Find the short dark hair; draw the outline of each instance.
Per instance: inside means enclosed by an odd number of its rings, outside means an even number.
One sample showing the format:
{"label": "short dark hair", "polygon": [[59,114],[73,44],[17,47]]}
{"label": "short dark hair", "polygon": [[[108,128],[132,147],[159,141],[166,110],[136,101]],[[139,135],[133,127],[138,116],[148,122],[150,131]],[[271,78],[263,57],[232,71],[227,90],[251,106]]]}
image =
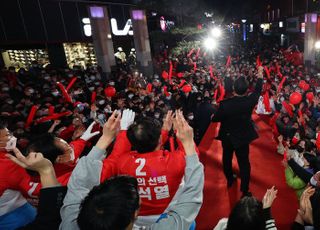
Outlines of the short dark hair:
{"label": "short dark hair", "polygon": [[148,117],[139,119],[134,123],[130,126],[127,132],[127,137],[129,140],[132,146],[133,150],[135,150],[139,153],[144,153],[151,152],[155,150],[159,143],[159,139],[161,134],[161,123],[157,120],[153,118]]}
{"label": "short dark hair", "polygon": [[7,123],[4,119],[0,119],[0,129],[6,129],[7,127]]}
{"label": "short dark hair", "polygon": [[135,218],[135,213],[139,208],[139,197],[137,179],[129,176],[116,176],[105,181],[101,184],[93,188],[81,203],[80,210],[77,220],[79,228],[83,230],[91,229],[92,230],[111,230],[115,229],[120,230],[125,230]]}
{"label": "short dark hair", "polygon": [[243,95],[247,92],[248,88],[248,84],[245,78],[246,77],[239,77],[234,83],[234,89],[235,93],[239,95]]}
{"label": "short dark hair", "polygon": [[258,201],[256,198],[252,197],[244,197],[237,203],[231,212],[229,216],[227,227],[227,230],[236,230],[240,229],[253,230],[264,230],[265,228],[265,219],[263,213],[263,209],[262,202]]}
{"label": "short dark hair", "polygon": [[58,156],[59,155],[63,154],[62,150],[57,147],[55,143],[55,136],[49,133],[47,133],[37,137],[35,140],[30,143],[27,149],[27,154],[31,152],[41,152],[46,159],[50,160],[53,164],[55,163]]}

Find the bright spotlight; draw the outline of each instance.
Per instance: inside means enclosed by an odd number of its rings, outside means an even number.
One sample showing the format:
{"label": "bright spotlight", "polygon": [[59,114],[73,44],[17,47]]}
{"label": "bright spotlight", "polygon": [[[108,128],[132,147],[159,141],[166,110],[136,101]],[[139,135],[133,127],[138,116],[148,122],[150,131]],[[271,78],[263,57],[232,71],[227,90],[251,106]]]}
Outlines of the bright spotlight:
{"label": "bright spotlight", "polygon": [[221,29],[217,27],[216,27],[212,29],[211,32],[212,36],[217,37],[215,38],[221,37],[222,33]]}
{"label": "bright spotlight", "polygon": [[216,48],[217,46],[217,41],[211,38],[207,38],[204,42],[205,47],[209,50],[212,50]]}
{"label": "bright spotlight", "polygon": [[318,51],[320,48],[320,41],[319,40],[315,42],[315,47]]}

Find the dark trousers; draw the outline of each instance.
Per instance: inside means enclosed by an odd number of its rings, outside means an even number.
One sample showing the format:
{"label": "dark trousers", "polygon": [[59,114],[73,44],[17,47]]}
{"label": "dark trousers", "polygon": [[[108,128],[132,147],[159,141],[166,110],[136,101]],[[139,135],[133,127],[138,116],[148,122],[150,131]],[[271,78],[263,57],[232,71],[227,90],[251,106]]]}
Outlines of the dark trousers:
{"label": "dark trousers", "polygon": [[235,152],[240,172],[241,184],[241,192],[245,192],[249,191],[249,185],[251,168],[249,160],[249,144],[245,144],[239,147],[234,147],[231,141],[227,138],[226,139],[222,140],[223,154],[223,170],[226,177],[228,181],[234,180],[233,179],[232,163],[233,153]]}

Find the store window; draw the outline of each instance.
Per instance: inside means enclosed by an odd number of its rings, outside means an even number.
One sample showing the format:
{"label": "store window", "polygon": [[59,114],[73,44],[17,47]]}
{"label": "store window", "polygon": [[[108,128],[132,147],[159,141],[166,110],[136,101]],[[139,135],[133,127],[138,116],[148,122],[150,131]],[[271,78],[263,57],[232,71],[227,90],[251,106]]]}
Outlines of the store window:
{"label": "store window", "polygon": [[95,55],[94,48],[92,43],[65,43],[63,44],[66,56],[67,62],[67,63],[71,69],[75,66],[78,66],[82,68],[86,68],[89,66],[96,66],[97,64],[96,56]]}
{"label": "store window", "polygon": [[22,67],[27,69],[31,67],[33,61],[36,61],[40,66],[44,66],[48,64],[49,63],[49,59],[47,51],[43,49],[31,49],[29,50],[7,50],[3,52],[2,53],[3,58],[6,67],[14,66],[17,69],[22,68]]}

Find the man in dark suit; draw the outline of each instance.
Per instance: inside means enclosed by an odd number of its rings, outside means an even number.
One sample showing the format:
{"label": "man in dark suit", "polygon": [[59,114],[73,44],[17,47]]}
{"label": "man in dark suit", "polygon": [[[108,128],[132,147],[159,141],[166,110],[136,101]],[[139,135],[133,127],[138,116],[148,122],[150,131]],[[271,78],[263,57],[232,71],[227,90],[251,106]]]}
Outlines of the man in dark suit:
{"label": "man in dark suit", "polygon": [[254,124],[251,118],[252,112],[257,103],[262,90],[263,80],[263,67],[259,67],[258,72],[258,78],[254,92],[247,96],[248,83],[244,77],[238,78],[234,83],[234,90],[235,96],[221,102],[217,111],[212,118],[212,122],[221,122],[220,130],[217,139],[222,140],[223,154],[223,170],[228,182],[228,187],[231,187],[235,179],[232,169],[232,164],[233,152],[235,152],[240,170],[241,186],[242,196],[251,196],[249,189],[250,174],[251,168],[249,160],[249,144],[254,140],[258,138],[258,135],[254,127]]}

